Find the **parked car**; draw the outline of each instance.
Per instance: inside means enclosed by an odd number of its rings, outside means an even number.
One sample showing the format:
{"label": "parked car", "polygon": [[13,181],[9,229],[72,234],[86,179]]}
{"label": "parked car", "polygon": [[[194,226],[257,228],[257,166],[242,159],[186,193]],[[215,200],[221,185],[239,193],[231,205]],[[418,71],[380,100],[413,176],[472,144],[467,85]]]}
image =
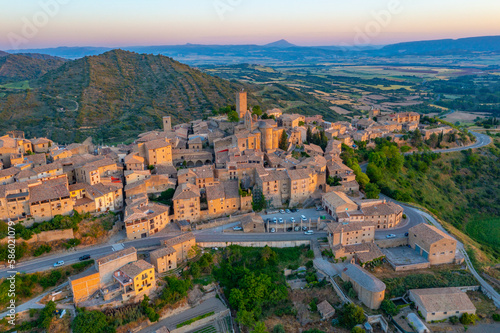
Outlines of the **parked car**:
{"label": "parked car", "polygon": [[277,218],[275,218],[277,217],[273,218],[272,222],[275,223],[277,223]]}
{"label": "parked car", "polygon": [[236,226],[234,227],[233,228],[234,231],[239,231],[243,230],[243,228],[239,226]]}
{"label": "parked car", "polygon": [[316,208],[316,211],[321,211],[325,209],[323,207],[318,205]]}
{"label": "parked car", "polygon": [[298,209],[294,208],[290,210],[292,211],[290,212],[298,212]]}
{"label": "parked car", "polygon": [[279,212],[282,214],[285,214],[285,211],[282,209],[281,208]]}
{"label": "parked car", "polygon": [[298,226],[297,226],[293,229],[296,231],[300,231],[300,227]]}
{"label": "parked car", "polygon": [[92,257],[88,254],[87,254],[85,255],[84,255],[80,257],[79,256],[79,261],[82,261],[90,259]]}
{"label": "parked car", "polygon": [[291,213],[290,209],[286,209],[285,211],[287,214]]}
{"label": "parked car", "polygon": [[52,266],[56,267],[63,266],[64,265],[64,261],[59,261],[53,264],[55,265]]}
{"label": "parked car", "polygon": [[409,233],[407,232],[403,235],[406,237],[408,237]]}
{"label": "parked car", "polygon": [[307,231],[308,228],[305,226],[303,227],[302,228],[303,231]]}
{"label": "parked car", "polygon": [[294,230],[292,229],[294,228],[290,227],[288,229],[287,227],[287,232],[290,232]]}
{"label": "parked car", "polygon": [[313,230],[309,230],[303,233],[306,235],[310,235],[314,234],[314,231]]}
{"label": "parked car", "polygon": [[272,233],[276,232],[276,229],[275,228],[271,228],[270,232],[271,230],[271,234]]}
{"label": "parked car", "polygon": [[280,224],[284,223],[283,218],[279,218],[278,221]]}
{"label": "parked car", "polygon": [[291,217],[290,220],[292,223],[295,223],[295,218],[293,217]]}
{"label": "parked car", "polygon": [[396,238],[396,235],[394,234],[390,234],[385,237],[389,239],[392,238]]}
{"label": "parked car", "polygon": [[301,220],[303,221],[307,221],[306,217],[303,215],[301,215]]}

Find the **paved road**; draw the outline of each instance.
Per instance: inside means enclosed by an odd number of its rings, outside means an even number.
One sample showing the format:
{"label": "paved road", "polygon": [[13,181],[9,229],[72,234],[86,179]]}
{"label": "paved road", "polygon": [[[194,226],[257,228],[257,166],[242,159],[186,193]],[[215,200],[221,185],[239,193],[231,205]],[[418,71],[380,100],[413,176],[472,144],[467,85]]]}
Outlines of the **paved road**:
{"label": "paved road", "polygon": [[191,309],[185,311],[181,313],[167,318],[163,320],[140,331],[140,333],[153,333],[160,328],[165,326],[171,331],[175,329],[177,325],[184,322],[188,320],[207,313],[213,312],[217,313],[223,311],[227,309],[224,305],[218,298],[212,298],[205,301],[199,305]]}

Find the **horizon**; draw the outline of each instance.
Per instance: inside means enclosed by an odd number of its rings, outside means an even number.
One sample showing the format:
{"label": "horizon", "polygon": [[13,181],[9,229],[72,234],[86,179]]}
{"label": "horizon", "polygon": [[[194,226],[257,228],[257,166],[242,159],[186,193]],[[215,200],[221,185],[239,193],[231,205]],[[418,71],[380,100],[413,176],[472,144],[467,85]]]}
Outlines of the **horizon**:
{"label": "horizon", "polygon": [[43,0],[4,4],[4,12],[9,13],[9,17],[4,19],[0,28],[0,50],[38,49],[62,47],[99,47],[114,48],[139,46],[172,46],[189,44],[200,45],[263,45],[284,39],[297,46],[380,46],[404,42],[500,35],[500,23],[496,16],[500,9],[500,3],[492,3],[486,0],[479,0],[474,4],[464,1],[443,0],[437,3],[427,0],[414,3],[401,0],[360,0],[353,4],[334,1],[311,0],[307,5],[297,0],[268,2],[257,0],[250,2],[242,0],[215,0],[211,1],[195,0],[188,3],[175,3],[156,0],[147,0],[140,3],[129,0],[112,0],[102,3],[92,0],[86,2],[71,0]]}
{"label": "horizon", "polygon": [[[112,46],[80,45],[70,46],[64,45],[49,47],[30,48],[10,49],[0,49],[0,51],[8,52],[13,51],[54,49],[63,48],[106,48],[111,50],[124,48],[147,47],[180,46],[192,45],[195,46],[242,46],[250,45],[248,46],[266,46],[278,42],[284,41],[298,47],[336,47],[347,46],[342,44],[343,43],[327,45],[299,45],[285,39],[280,39],[274,41],[262,44],[247,43],[243,44],[237,44],[233,43],[229,44],[204,44],[187,42],[182,44],[156,44],[132,45]],[[404,43],[433,41],[442,40],[456,40],[472,38],[500,37],[500,34],[498,35],[465,36],[464,37],[431,39],[421,40],[414,40],[402,41],[385,44],[362,44],[356,45],[363,47],[383,47],[389,45]],[[346,45],[348,46],[357,47],[354,45]]]}

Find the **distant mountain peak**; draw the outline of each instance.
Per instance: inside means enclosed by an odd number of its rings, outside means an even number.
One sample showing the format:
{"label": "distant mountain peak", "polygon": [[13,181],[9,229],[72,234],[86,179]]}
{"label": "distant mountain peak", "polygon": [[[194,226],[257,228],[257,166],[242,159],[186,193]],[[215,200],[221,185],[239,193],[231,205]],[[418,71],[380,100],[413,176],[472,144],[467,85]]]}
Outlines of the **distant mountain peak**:
{"label": "distant mountain peak", "polygon": [[267,44],[263,45],[266,47],[270,47],[285,48],[293,47],[297,46],[293,44],[284,39],[281,39],[281,40]]}

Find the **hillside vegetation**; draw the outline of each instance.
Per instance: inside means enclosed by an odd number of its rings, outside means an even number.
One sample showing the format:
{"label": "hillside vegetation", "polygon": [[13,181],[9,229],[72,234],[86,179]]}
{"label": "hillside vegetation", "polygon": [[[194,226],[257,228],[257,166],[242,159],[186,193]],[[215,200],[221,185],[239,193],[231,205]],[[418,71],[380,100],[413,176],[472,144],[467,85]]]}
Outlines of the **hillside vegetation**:
{"label": "hillside vegetation", "polygon": [[[172,115],[174,124],[207,117],[215,110],[235,103],[235,93],[243,88],[249,91],[249,105],[260,105],[264,110],[274,107],[288,107],[290,102],[299,100],[304,102],[297,111],[303,111],[307,114],[317,113],[318,105],[323,105],[322,110],[328,110],[323,101],[284,86],[268,86],[238,83],[212,76],[166,57],[135,53],[121,50],[113,50],[98,56],[92,56],[70,61],[39,78],[30,82],[31,90],[0,90],[0,126],[0,130],[20,129],[25,131],[28,136],[47,136],[60,143],[66,143],[84,140],[88,135],[93,136],[96,142],[118,143],[127,140],[144,131],[161,128],[162,124],[161,117],[167,115]],[[330,119],[335,120],[334,114]]]}
{"label": "hillside vegetation", "polygon": [[495,138],[493,144],[476,150],[468,150],[443,154],[428,153],[407,155],[403,159],[387,148],[371,155],[367,171],[370,181],[376,184],[384,194],[401,201],[413,202],[425,207],[439,218],[449,223],[479,243],[483,252],[487,253],[492,261],[498,261],[500,255],[500,138]]}
{"label": "hillside vegetation", "polygon": [[39,54],[0,54],[0,84],[8,82],[36,79],[50,71],[59,67],[66,61],[65,59]]}

